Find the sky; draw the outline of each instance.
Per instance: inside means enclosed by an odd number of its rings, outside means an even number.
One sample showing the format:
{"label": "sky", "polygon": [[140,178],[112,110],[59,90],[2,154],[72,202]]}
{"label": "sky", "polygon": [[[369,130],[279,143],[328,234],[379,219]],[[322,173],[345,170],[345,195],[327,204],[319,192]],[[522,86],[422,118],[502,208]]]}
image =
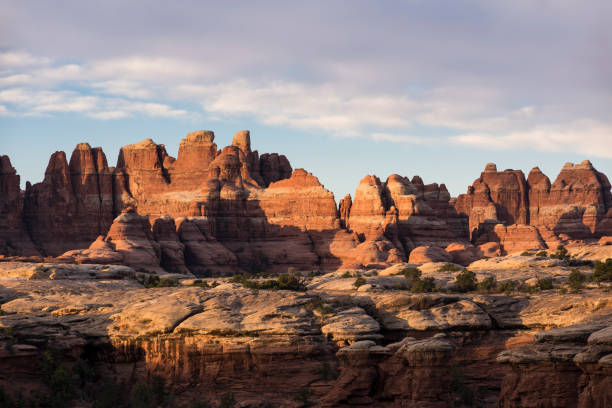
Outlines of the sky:
{"label": "sky", "polygon": [[597,169],[612,177],[612,4],[609,0],[556,0],[254,1],[211,2],[203,1],[20,1],[0,0],[0,154],[8,154],[23,181],[41,182],[50,154],[61,149],[69,155],[79,141],[103,147],[111,166],[115,164],[120,147],[150,137],[176,157],[179,142],[190,130],[213,129],[219,148],[229,144],[236,130],[250,129],[253,150],[286,154],[294,168],[307,168],[338,198],[353,192],[365,174],[376,174],[384,181],[392,172],[409,177],[420,175],[426,183],[445,183],[453,196],[464,192],[488,162],[497,162],[498,169],[515,168],[526,172],[537,165],[553,180],[565,162],[590,159]]}

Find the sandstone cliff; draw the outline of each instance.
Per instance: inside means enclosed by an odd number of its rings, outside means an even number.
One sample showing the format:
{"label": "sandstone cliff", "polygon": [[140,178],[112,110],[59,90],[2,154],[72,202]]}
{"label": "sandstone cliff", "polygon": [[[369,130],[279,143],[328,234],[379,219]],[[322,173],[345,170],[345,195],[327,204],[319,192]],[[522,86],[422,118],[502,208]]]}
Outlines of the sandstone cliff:
{"label": "sandstone cliff", "polygon": [[[67,251],[84,250],[77,257],[82,262],[105,261],[111,263],[124,258],[105,244],[99,248],[89,247],[101,235],[106,243],[114,220],[128,208],[149,219],[152,246],[160,249],[152,262],[141,263],[140,267],[162,268],[183,273],[233,273],[240,270],[276,272],[292,267],[305,270],[368,267],[380,268],[410,259],[435,260],[451,259],[463,264],[486,255],[484,249],[496,245],[506,253],[531,249],[554,248],[561,243],[612,235],[612,199],[609,180],[587,161],[577,165],[567,164],[553,183],[535,167],[526,179],[520,170],[497,171],[495,164],[488,164],[478,180],[455,200],[451,198],[444,184],[424,184],[419,176],[408,178],[393,173],[384,182],[374,175],[368,175],[359,184],[353,197],[347,195],[337,205],[334,196],[313,175],[302,169],[294,170],[285,156],[274,153],[260,155],[251,148],[251,134],[247,131],[236,132],[231,145],[218,150],[213,132],[203,130],[190,133],[180,143],[177,158],[171,157],[164,146],[148,139],[121,148],[115,167],[109,167],[103,151],[84,143],[77,145],[68,162],[64,152],[54,152],[49,162],[43,182],[27,186],[24,194],[19,189],[19,179],[7,156],[2,157],[0,184],[3,192],[0,210],[0,253],[6,256],[58,256]],[[410,255],[414,248],[426,247],[433,256]],[[439,253],[445,249],[449,256]]]}

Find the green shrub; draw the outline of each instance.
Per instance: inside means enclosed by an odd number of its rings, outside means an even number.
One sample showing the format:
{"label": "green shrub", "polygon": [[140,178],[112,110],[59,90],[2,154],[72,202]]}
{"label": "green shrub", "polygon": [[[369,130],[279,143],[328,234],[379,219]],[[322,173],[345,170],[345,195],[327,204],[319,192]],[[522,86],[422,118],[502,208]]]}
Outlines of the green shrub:
{"label": "green shrub", "polygon": [[476,281],[476,277],[474,272],[468,270],[464,270],[458,274],[455,279],[455,286],[459,292],[466,292],[475,290],[477,286]]}
{"label": "green shrub", "polygon": [[593,280],[596,282],[608,281],[612,281],[612,259],[609,258],[604,262],[597,261],[594,266]]}
{"label": "green shrub", "polygon": [[464,269],[452,263],[446,263],[446,264],[439,268],[438,271],[439,272],[456,272],[461,270]]}
{"label": "green shrub", "polygon": [[568,261],[570,260],[570,254],[569,256],[568,251],[563,245],[559,245],[554,253],[550,255],[550,258]]}
{"label": "green shrub", "polygon": [[341,276],[341,278],[349,278],[353,277],[351,273],[349,271],[345,271]]}
{"label": "green shrub", "polygon": [[419,293],[432,292],[436,289],[435,282],[434,278],[430,277],[421,279],[417,278],[412,284],[409,290],[414,293]]}
{"label": "green shrub", "polygon": [[403,275],[406,279],[410,287],[411,283],[420,278],[422,273],[421,272],[418,268],[406,268],[396,274],[397,275]]}
{"label": "green shrub", "polygon": [[191,286],[198,287],[207,288],[211,287],[210,286],[207,281],[203,281],[199,279],[196,280],[195,279]]}
{"label": "green shrub", "polygon": [[495,290],[497,286],[497,282],[495,277],[491,276],[492,277],[487,277],[482,280],[482,281],[478,282],[478,289],[485,291],[490,292]]}
{"label": "green shrub", "polygon": [[585,280],[585,276],[578,270],[577,269],[573,269],[569,275],[568,278],[568,284],[571,289],[576,291],[581,289]]}
{"label": "green shrub", "polygon": [[531,252],[525,251],[521,253],[520,256],[530,256],[533,254],[529,253]]}
{"label": "green shrub", "polygon": [[257,290],[282,290],[301,291],[303,292],[307,290],[306,284],[306,280],[303,278],[293,274],[282,274],[275,280],[266,280],[262,282],[250,279],[246,276],[238,274],[229,279],[231,283],[239,283],[246,288]]}
{"label": "green shrub", "polygon": [[547,257],[548,255],[547,251],[543,250],[540,251],[535,254],[538,257]]}
{"label": "green shrub", "polygon": [[366,284],[366,280],[364,278],[360,277],[354,281],[353,285],[357,288]]}
{"label": "green shrub", "polygon": [[537,287],[541,290],[548,290],[553,289],[553,282],[552,278],[541,278],[543,279],[538,279],[537,283]]}
{"label": "green shrub", "polygon": [[140,275],[136,277],[146,288],[169,287],[173,287],[178,285],[178,281],[174,279],[165,278],[161,279],[156,275],[149,275],[148,277],[144,275]]}
{"label": "green shrub", "polygon": [[498,285],[498,289],[502,292],[503,292],[507,295],[514,291],[516,288],[516,284],[513,280],[509,280],[503,282]]}

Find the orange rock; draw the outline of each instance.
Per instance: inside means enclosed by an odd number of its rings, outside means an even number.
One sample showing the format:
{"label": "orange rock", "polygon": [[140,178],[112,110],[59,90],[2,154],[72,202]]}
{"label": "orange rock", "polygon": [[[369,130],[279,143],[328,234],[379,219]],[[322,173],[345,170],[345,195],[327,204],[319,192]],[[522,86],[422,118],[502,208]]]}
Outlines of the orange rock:
{"label": "orange rock", "polygon": [[422,264],[432,262],[451,262],[453,258],[452,259],[452,255],[447,252],[443,249],[439,247],[431,246],[420,246],[410,251],[410,256],[408,262],[411,264]]}

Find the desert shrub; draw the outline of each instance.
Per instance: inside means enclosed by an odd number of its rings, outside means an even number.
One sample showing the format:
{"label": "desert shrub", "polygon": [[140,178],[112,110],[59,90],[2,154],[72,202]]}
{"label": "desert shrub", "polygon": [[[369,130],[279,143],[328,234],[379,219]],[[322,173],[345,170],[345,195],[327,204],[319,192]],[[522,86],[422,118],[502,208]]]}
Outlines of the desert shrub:
{"label": "desert shrub", "polygon": [[207,281],[203,281],[199,279],[195,280],[194,280],[191,286],[198,287],[207,288],[211,287],[210,286]]}
{"label": "desert shrub", "polygon": [[262,282],[249,279],[249,277],[238,274],[229,279],[231,283],[239,283],[246,288],[257,290],[281,290],[302,291],[302,292],[307,290],[306,284],[306,280],[303,278],[293,274],[281,274],[276,280],[270,279]]}
{"label": "desert shrub", "polygon": [[560,288],[558,292],[560,294],[567,294],[568,292],[569,291],[565,288]]}
{"label": "desert shrub", "polygon": [[366,280],[364,278],[360,277],[354,281],[353,285],[357,288],[366,284]]}
{"label": "desert shrub", "polygon": [[315,310],[321,315],[325,315],[333,313],[333,309],[329,304],[323,303],[320,299],[313,304],[313,310]]}
{"label": "desert shrub", "polygon": [[317,373],[318,374],[320,379],[325,382],[329,382],[331,380],[335,380],[338,378],[339,374],[333,367],[331,367],[329,363],[325,362],[318,368]]}
{"label": "desert shrub", "polygon": [[585,280],[585,276],[578,270],[577,269],[573,269],[570,273],[568,277],[568,284],[571,289],[576,291],[581,289]]}
{"label": "desert shrub", "polygon": [[466,292],[475,290],[477,286],[476,281],[476,277],[474,272],[468,270],[464,270],[458,274],[455,278],[455,286],[458,291],[462,292]]}
{"label": "desert shrub", "polygon": [[570,256],[567,249],[562,245],[559,245],[554,253],[550,255],[550,258],[568,261],[570,260]]}
{"label": "desert shrub", "polygon": [[414,293],[419,293],[432,292],[436,289],[435,282],[434,278],[429,277],[421,279],[417,278],[412,284],[409,290]]}
{"label": "desert shrub", "polygon": [[498,285],[498,289],[506,294],[510,294],[512,292],[516,289],[516,284],[513,280],[510,280],[503,282]]}
{"label": "desert shrub", "polygon": [[612,281],[612,259],[609,258],[604,262],[597,261],[594,266],[593,280],[597,282],[608,281]]}
{"label": "desert shrub", "polygon": [[352,275],[349,271],[345,271],[341,276],[343,278],[349,278],[353,277]]}
{"label": "desert shrub", "polygon": [[491,276],[483,279],[482,281],[478,282],[478,289],[485,291],[490,292],[495,290],[497,286],[497,282],[495,277]]}
{"label": "desert shrub", "polygon": [[530,256],[533,254],[529,253],[531,252],[525,251],[521,253],[520,256]]}
{"label": "desert shrub", "polygon": [[178,280],[168,278],[164,278],[160,279],[157,275],[149,275],[148,277],[145,275],[140,275],[136,277],[146,288],[169,287],[173,287],[178,285]]}
{"label": "desert shrub", "polygon": [[541,290],[546,290],[553,289],[553,282],[552,278],[540,278],[542,279],[538,279],[537,284],[536,286]]}
{"label": "desert shrub", "polygon": [[464,269],[452,263],[446,263],[446,264],[439,268],[438,271],[441,272],[456,272],[461,270]]}
{"label": "desert shrub", "polygon": [[403,275],[409,283],[421,277],[421,271],[417,268],[406,268],[396,274],[397,275]]}
{"label": "desert shrub", "polygon": [[548,255],[547,251],[543,250],[540,251],[535,254],[538,257],[547,257]]}

